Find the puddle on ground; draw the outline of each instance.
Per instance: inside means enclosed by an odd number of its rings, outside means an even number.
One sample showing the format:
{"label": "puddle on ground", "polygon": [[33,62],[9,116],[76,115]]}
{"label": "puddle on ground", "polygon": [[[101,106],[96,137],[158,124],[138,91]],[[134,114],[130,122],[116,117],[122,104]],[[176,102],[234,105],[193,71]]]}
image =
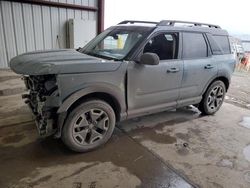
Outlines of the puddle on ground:
{"label": "puddle on ground", "polygon": [[175,133],[176,137],[185,141],[189,141],[190,137],[191,136],[187,133],[176,133],[176,135]]}
{"label": "puddle on ground", "polygon": [[250,129],[250,117],[248,116],[244,116],[246,117],[243,117],[242,121],[239,123],[240,125],[249,129]]}
{"label": "puddle on ground", "polygon": [[137,136],[133,138],[135,138],[141,141],[144,140],[151,140],[158,143],[165,144],[172,144],[176,142],[176,138],[171,136],[167,134],[159,133],[157,133],[157,131],[151,128],[146,127],[132,131],[132,135]]}
{"label": "puddle on ground", "polygon": [[78,185],[83,188],[84,187],[130,187],[137,187],[141,185],[140,179],[136,176],[130,173],[126,168],[117,166],[110,162],[98,163],[88,163],[82,162],[80,163],[72,164],[38,168],[30,174],[31,175],[21,179],[16,185],[12,184],[11,187],[19,187],[23,188],[32,187],[47,187],[62,188],[79,187]]}
{"label": "puddle on ground", "polygon": [[181,117],[179,118],[170,120],[163,122],[161,122],[157,124],[153,127],[140,127],[131,131],[130,134],[134,137],[132,138],[137,139],[141,141],[144,140],[151,140],[158,143],[165,144],[171,144],[176,143],[177,140],[176,137],[169,135],[170,130],[169,130],[166,132],[163,131],[164,127],[169,126],[173,126],[179,123],[182,123],[188,121],[188,118]]}
{"label": "puddle on ground", "polygon": [[248,145],[248,146],[244,148],[243,153],[245,157],[245,159],[249,161],[250,163],[250,145]]}
{"label": "puddle on ground", "polygon": [[166,126],[174,126],[174,125],[188,121],[188,119],[183,117],[179,117],[181,118],[172,119],[164,122],[161,122],[155,125],[156,128],[158,129],[162,129]]}

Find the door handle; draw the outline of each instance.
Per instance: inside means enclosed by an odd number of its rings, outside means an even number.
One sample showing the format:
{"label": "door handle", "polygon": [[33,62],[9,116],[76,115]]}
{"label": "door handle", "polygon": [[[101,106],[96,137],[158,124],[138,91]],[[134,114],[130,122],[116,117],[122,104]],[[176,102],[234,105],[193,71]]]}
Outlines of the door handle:
{"label": "door handle", "polygon": [[210,64],[208,64],[203,68],[207,69],[211,69],[215,67]]}
{"label": "door handle", "polygon": [[167,69],[167,73],[174,73],[179,72],[179,69],[174,67],[173,68]]}

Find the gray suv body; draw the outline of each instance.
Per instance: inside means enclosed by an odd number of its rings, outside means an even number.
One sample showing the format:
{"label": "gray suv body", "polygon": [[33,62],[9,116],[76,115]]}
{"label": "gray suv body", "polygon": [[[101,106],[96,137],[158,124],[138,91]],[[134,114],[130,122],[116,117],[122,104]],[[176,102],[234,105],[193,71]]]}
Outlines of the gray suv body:
{"label": "gray suv body", "polygon": [[23,75],[29,93],[24,95],[25,101],[30,107],[35,116],[38,130],[41,136],[47,136],[53,134],[57,137],[61,137],[64,143],[74,151],[83,152],[93,149],[105,143],[111,136],[116,122],[131,118],[189,105],[196,105],[203,114],[213,114],[219,109],[224,99],[225,94],[229,86],[231,75],[235,67],[235,60],[230,48],[227,30],[223,30],[219,26],[200,23],[172,21],[165,20],[160,22],[126,21],[109,28],[92,40],[83,48],[77,51],[68,49],[32,52],[19,55],[11,60],[10,66],[13,71]]}

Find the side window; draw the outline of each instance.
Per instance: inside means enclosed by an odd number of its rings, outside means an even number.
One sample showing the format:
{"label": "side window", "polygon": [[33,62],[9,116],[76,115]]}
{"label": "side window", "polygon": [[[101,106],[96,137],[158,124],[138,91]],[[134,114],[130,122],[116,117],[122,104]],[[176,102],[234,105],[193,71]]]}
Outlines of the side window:
{"label": "side window", "polygon": [[190,33],[184,32],[183,35],[183,58],[189,59],[198,58],[203,58],[208,56],[208,50],[206,42],[204,37],[202,33]]}
{"label": "side window", "polygon": [[222,50],[219,46],[214,39],[211,34],[207,34],[207,36],[212,52],[212,54],[216,55],[220,55],[223,54]]}
{"label": "side window", "polygon": [[150,40],[145,46],[143,50],[143,54],[144,53],[148,52],[155,53],[159,56],[160,60],[177,59],[178,57],[178,51],[179,37],[178,33],[162,33],[150,39]]}
{"label": "side window", "polygon": [[223,54],[230,54],[231,52],[230,47],[229,40],[227,36],[217,35],[213,35],[213,37],[215,40],[219,45],[223,51]]}

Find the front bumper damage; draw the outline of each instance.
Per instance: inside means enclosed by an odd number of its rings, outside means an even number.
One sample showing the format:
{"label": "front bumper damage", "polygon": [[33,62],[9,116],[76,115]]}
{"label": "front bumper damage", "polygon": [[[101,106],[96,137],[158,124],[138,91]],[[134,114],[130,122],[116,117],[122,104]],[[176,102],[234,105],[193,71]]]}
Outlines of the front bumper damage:
{"label": "front bumper damage", "polygon": [[39,135],[43,137],[49,136],[53,134],[57,131],[57,114],[56,112],[60,104],[59,99],[58,89],[57,89],[55,77],[51,76],[25,76],[23,77],[27,90],[28,90],[28,94],[23,94],[22,97],[25,101],[25,102],[30,108],[35,117],[35,120]]}

